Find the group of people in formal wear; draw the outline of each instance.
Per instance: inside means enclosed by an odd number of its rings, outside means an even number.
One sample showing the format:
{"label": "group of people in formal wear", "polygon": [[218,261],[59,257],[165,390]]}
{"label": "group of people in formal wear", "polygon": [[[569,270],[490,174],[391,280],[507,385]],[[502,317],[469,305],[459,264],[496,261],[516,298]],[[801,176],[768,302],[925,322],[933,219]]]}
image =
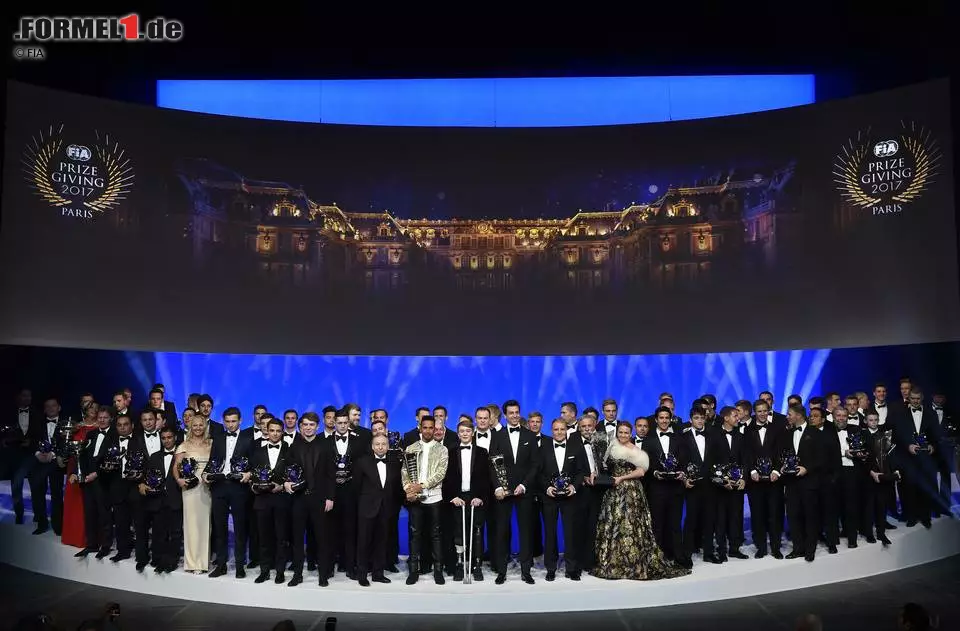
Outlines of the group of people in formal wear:
{"label": "group of people in formal wear", "polygon": [[821,542],[832,555],[842,543],[890,545],[889,529],[932,525],[932,518],[951,515],[951,476],[956,473],[956,427],[939,392],[927,403],[918,386],[903,378],[897,396],[888,399],[885,385],[841,398],[836,392],[804,402],[794,394],[781,415],[770,392],[717,409],[716,397],[707,393],[692,403],[686,420],[676,414],[673,395],[663,392],[652,414],[624,422],[614,399],[581,411],[574,402],[563,403],[555,419],[534,411],[524,414],[517,400],[482,406],[453,420],[444,406],[417,408],[413,430],[395,431],[386,409],[372,410],[365,428],[360,407],[353,403],[302,413],[292,409],[275,414],[258,404],[247,428],[240,408],[229,406],[216,415],[213,397],[194,393],[179,416],[160,383],[150,390],[146,406],[134,407],[130,389],[118,391],[107,406],[84,394],[76,421],[53,396],[35,410],[31,391],[20,391],[17,415],[0,428],[0,471],[10,478],[16,523],[25,523],[23,485],[29,481],[36,535],[52,530],[81,557],[118,562],[132,559],[138,572],[168,573],[179,569],[218,578],[227,574],[231,551],[237,579],[258,568],[256,581],[299,586],[306,571],[316,570],[322,587],[340,571],[363,587],[392,581],[387,575],[398,572],[401,511],[407,512],[407,585],[428,574],[435,582],[484,580],[486,566],[501,585],[515,555],[523,583],[535,584],[532,568],[540,557],[548,583],[562,570],[567,579],[578,582],[584,572],[605,579],[655,580],[689,575],[696,554],[705,564],[745,558],[744,503],[749,502],[752,556],[814,560]]}

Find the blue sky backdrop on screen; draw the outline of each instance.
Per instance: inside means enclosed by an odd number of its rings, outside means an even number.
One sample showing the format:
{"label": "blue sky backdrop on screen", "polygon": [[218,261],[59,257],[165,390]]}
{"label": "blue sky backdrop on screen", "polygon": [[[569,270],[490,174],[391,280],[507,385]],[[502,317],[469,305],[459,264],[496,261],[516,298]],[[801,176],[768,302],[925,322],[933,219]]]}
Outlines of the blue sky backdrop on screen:
{"label": "blue sky backdrop on screen", "polygon": [[744,75],[738,76],[526,78],[489,79],[296,80],[161,80],[157,82],[157,103],[158,107],[213,114],[286,121],[343,124],[398,126],[533,127],[588,126],[660,122],[736,115],[815,103],[815,75]]}
{"label": "blue sky backdrop on screen", "polygon": [[548,420],[558,416],[560,403],[570,400],[582,407],[597,406],[608,396],[618,400],[624,420],[651,413],[664,390],[675,395],[679,414],[685,418],[693,400],[706,392],[715,394],[721,404],[732,404],[741,397],[753,401],[761,390],[773,391],[778,409],[785,410],[787,395],[799,392],[805,399],[821,392],[820,374],[831,353],[829,349],[728,353],[650,355],[528,356],[456,356],[452,357],[217,354],[167,352],[155,353],[156,373],[150,374],[143,353],[129,352],[127,356],[131,369],[145,391],[156,381],[166,384],[167,398],[181,405],[193,391],[213,396],[217,418],[227,406],[240,406],[244,426],[248,426],[254,405],[263,404],[276,415],[291,407],[301,413],[350,402],[360,404],[366,426],[370,410],[381,407],[388,411],[396,429],[410,429],[416,407],[445,405],[451,414],[472,413],[475,407],[514,398],[520,401],[523,414],[539,409]]}

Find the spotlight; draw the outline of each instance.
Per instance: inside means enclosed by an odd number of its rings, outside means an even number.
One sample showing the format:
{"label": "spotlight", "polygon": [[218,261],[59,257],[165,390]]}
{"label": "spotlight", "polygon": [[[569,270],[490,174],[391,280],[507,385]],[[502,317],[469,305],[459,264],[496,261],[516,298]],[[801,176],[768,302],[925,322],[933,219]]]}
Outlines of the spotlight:
{"label": "spotlight", "polygon": [[648,188],[649,193],[653,194],[657,193],[659,189],[657,185],[653,184],[651,184]]}

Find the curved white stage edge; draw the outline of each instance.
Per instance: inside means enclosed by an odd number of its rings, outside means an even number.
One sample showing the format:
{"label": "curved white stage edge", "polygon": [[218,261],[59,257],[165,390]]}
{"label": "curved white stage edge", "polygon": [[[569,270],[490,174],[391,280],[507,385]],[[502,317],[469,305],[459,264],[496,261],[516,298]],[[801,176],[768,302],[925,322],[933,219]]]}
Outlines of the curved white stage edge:
{"label": "curved white stage edge", "polygon": [[[960,553],[960,520],[940,518],[929,531],[920,526],[891,532],[891,547],[861,542],[857,549],[841,548],[839,554],[829,556],[822,547],[815,561],[763,559],[732,560],[722,565],[704,564],[695,559],[693,574],[677,579],[648,582],[600,580],[586,575],[581,582],[572,582],[560,574],[554,583],[545,583],[543,570],[534,570],[535,586],[523,584],[515,567],[504,586],[496,586],[489,571],[483,582],[466,585],[448,580],[445,586],[435,586],[431,576],[423,576],[415,587],[404,585],[405,573],[388,575],[394,582],[363,588],[339,574],[326,589],[318,586],[316,572],[305,574],[305,583],[295,588],[270,583],[254,584],[255,571],[249,571],[246,580],[237,580],[230,574],[217,579],[180,572],[157,576],[150,568],[138,575],[131,559],[115,565],[107,559],[74,559],[76,549],[62,545],[52,533],[32,536],[33,524],[14,525],[8,512],[0,525],[0,562],[51,576],[120,590],[151,593],[184,600],[279,609],[350,613],[451,614],[479,614],[581,611],[642,608],[728,599],[789,590],[866,577],[929,562]],[[752,555],[752,546],[743,548]]]}

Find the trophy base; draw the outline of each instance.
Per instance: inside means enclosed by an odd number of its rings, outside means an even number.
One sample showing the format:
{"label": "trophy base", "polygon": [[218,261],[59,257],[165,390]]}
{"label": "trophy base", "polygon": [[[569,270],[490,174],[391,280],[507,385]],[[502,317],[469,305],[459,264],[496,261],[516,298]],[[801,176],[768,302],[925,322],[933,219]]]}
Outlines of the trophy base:
{"label": "trophy base", "polygon": [[661,480],[679,480],[680,476],[683,475],[682,472],[660,472],[659,476]]}
{"label": "trophy base", "polygon": [[251,485],[252,490],[256,493],[261,493],[265,492],[272,491],[273,487],[272,481],[267,483],[255,483]]}
{"label": "trophy base", "polygon": [[791,476],[796,476],[799,472],[799,470],[782,470],[780,475]]}
{"label": "trophy base", "polygon": [[123,479],[129,481],[138,479],[142,477],[142,472],[138,472],[132,473],[128,472],[123,475]]}
{"label": "trophy base", "polygon": [[199,485],[199,479],[195,477],[191,478],[185,480],[186,484],[186,490],[189,490],[195,488]]}
{"label": "trophy base", "polygon": [[245,473],[231,473],[224,476],[227,480],[238,482],[241,481]]}
{"label": "trophy base", "polygon": [[770,475],[761,475],[759,476],[758,477],[758,481],[764,481],[768,482],[772,480]]}
{"label": "trophy base", "polygon": [[219,482],[225,480],[227,476],[222,473],[211,473],[206,475],[209,482]]}
{"label": "trophy base", "polygon": [[337,485],[341,485],[346,484],[352,481],[352,478],[338,478],[337,477],[336,482]]}
{"label": "trophy base", "polygon": [[305,486],[305,482],[298,482],[300,483],[293,484],[291,487],[293,492],[295,492],[295,493],[299,491]]}
{"label": "trophy base", "polygon": [[148,488],[144,494],[148,497],[155,497],[164,493],[164,489],[150,489]]}

